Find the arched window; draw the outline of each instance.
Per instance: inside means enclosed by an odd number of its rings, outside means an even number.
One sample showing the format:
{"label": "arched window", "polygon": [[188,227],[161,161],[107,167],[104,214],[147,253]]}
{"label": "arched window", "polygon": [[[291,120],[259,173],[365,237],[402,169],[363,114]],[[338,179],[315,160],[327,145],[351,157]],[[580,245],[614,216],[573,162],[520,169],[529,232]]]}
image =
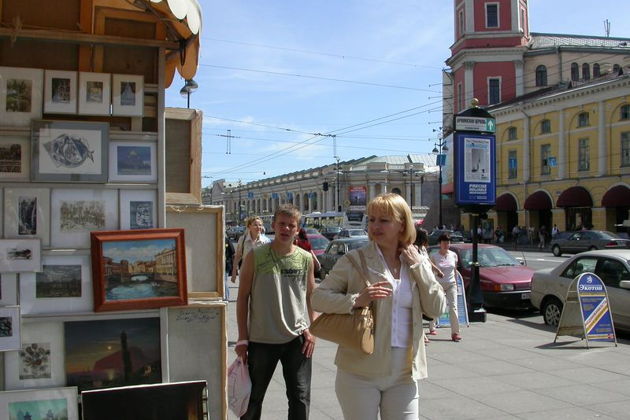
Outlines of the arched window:
{"label": "arched window", "polygon": [[516,140],[517,138],[517,128],[513,126],[509,127],[507,132],[508,140]]}
{"label": "arched window", "polygon": [[546,66],[543,65],[539,65],[536,69],[536,86],[546,86],[547,84],[547,71]]}
{"label": "arched window", "polygon": [[593,66],[593,77],[596,78],[600,77],[601,75],[600,69],[600,65],[597,63],[596,62]]}
{"label": "arched window", "polygon": [[571,80],[574,81],[575,81],[579,80],[579,67],[577,63],[572,63],[571,66]]}
{"label": "arched window", "polygon": [[540,134],[546,134],[551,132],[551,122],[549,119],[545,119],[541,121],[541,125]]}
{"label": "arched window", "polygon": [[590,125],[589,118],[589,113],[587,112],[583,112],[578,115],[578,125],[577,123],[578,128],[582,127],[586,127]]}
{"label": "arched window", "polygon": [[583,80],[590,80],[590,67],[588,63],[583,63],[582,68],[582,76]]}
{"label": "arched window", "polygon": [[396,187],[392,189],[391,192],[399,195],[402,195],[401,190],[398,188]]}
{"label": "arched window", "polygon": [[630,105],[626,104],[624,105],[622,105],[620,109],[620,120],[626,120],[630,119]]}

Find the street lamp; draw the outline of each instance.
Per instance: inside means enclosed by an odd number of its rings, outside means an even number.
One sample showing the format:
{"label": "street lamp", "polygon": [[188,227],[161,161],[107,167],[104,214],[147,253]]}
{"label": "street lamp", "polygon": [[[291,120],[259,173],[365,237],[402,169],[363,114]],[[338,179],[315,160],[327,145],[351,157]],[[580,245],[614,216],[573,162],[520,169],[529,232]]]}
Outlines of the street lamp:
{"label": "street lamp", "polygon": [[441,229],[443,225],[442,210],[442,168],[445,164],[446,156],[443,152],[447,152],[448,148],[445,141],[443,139],[439,138],[438,142],[434,144],[434,148],[432,152],[437,155],[437,164],[439,168],[438,187],[438,216],[439,220],[438,224],[438,228]]}
{"label": "street lamp", "polygon": [[180,93],[182,96],[187,98],[187,108],[190,108],[190,95],[198,89],[198,84],[192,79],[186,79],[185,81],[185,85],[181,88]]}

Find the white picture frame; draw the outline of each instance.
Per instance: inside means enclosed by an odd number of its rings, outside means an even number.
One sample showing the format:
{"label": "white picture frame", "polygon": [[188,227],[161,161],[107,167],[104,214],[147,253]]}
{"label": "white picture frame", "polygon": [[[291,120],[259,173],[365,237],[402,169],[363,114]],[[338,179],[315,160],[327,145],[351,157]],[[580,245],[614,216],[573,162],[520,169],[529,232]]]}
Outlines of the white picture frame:
{"label": "white picture frame", "polygon": [[44,99],[44,114],[77,114],[77,72],[73,71],[49,70],[45,70]]}
{"label": "white picture frame", "polygon": [[106,73],[80,72],[79,77],[78,115],[110,115],[111,111],[111,74]]}
{"label": "white picture frame", "polygon": [[143,116],[144,100],[144,76],[140,75],[132,75],[114,74],[112,77],[112,115],[117,116]]}
{"label": "white picture frame", "polygon": [[120,190],[120,230],[148,229],[158,228],[157,213],[157,190]]}
{"label": "white picture frame", "polygon": [[78,420],[78,392],[77,387],[65,387],[59,388],[36,389],[19,391],[12,391],[0,393],[0,419],[10,419],[17,418],[16,413],[20,410],[24,410],[27,406],[30,411],[38,410],[32,418],[44,418],[49,410],[53,410],[54,415],[61,410],[67,410],[67,420]]}
{"label": "white picture frame", "polygon": [[157,156],[156,151],[157,145],[153,142],[110,141],[109,158],[109,182],[126,182],[153,183],[157,182]]}
{"label": "white picture frame", "polygon": [[30,147],[31,140],[26,137],[4,137],[0,138],[0,181],[29,181],[30,171]]}
{"label": "white picture frame", "polygon": [[[112,230],[118,230],[118,191],[113,189],[102,189],[98,190],[86,189],[53,189],[51,193],[51,246],[57,248],[90,248],[90,237],[89,232],[93,231]],[[73,217],[78,213],[91,216],[80,221]]]}
{"label": "white picture frame", "polygon": [[[33,322],[25,321],[22,326],[22,337],[23,349],[5,353],[4,361],[5,383],[5,390],[13,390],[33,388],[61,386],[65,385],[63,322],[59,321],[42,322],[38,320]],[[28,353],[30,347],[31,353]]]}
{"label": "white picture frame", "polygon": [[29,238],[40,238],[43,247],[49,246],[50,242],[50,190],[46,188],[4,188],[4,234],[6,238],[14,238],[18,239]]}
{"label": "white picture frame", "polygon": [[11,306],[17,304],[17,286],[18,282],[16,273],[4,273],[0,275],[0,306]]}
{"label": "white picture frame", "polygon": [[20,307],[16,305],[12,306],[0,307],[0,351],[5,352],[3,351],[17,350],[21,349],[21,328]]}
{"label": "white picture frame", "polygon": [[32,119],[38,119],[42,117],[43,97],[43,86],[44,70],[31,68],[17,68],[0,66],[0,125],[9,126],[29,126]]}
{"label": "white picture frame", "polygon": [[41,243],[40,239],[0,239],[0,273],[36,272],[41,270]]}
{"label": "white picture frame", "polygon": [[[42,271],[38,273],[24,273],[20,275],[20,301],[22,314],[63,314],[87,312],[93,312],[93,292],[90,259],[90,255],[45,255],[42,259]],[[74,296],[54,296],[63,293],[67,293]]]}

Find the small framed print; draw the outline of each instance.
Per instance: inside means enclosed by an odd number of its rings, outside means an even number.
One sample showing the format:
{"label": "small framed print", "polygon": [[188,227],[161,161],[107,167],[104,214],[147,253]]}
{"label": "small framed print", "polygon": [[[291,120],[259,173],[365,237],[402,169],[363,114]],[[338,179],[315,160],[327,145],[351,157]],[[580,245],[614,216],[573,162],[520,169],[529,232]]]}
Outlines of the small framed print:
{"label": "small framed print", "polygon": [[44,71],[41,69],[4,67],[0,66],[0,125],[15,126],[29,126],[32,119],[39,119],[42,117],[43,89],[43,83]]}
{"label": "small framed print", "polygon": [[73,71],[45,70],[45,77],[44,114],[76,114],[77,110],[77,73]]}
{"label": "small framed print", "polygon": [[20,314],[20,310],[19,306],[8,306],[6,307],[0,307],[0,351],[18,350],[21,349],[21,335]]}
{"label": "small framed print", "polygon": [[42,242],[42,246],[48,246],[50,242],[50,190],[46,188],[5,188],[4,193],[4,230],[6,238],[14,238],[18,239],[27,238],[39,238]]}
{"label": "small framed print", "polygon": [[0,140],[0,180],[5,181],[29,181],[30,169],[30,139],[23,137],[2,137]]}
{"label": "small framed print", "polygon": [[0,275],[0,306],[8,306],[17,304],[17,274],[13,273],[4,273]]}
{"label": "small framed print", "polygon": [[78,107],[80,115],[110,115],[111,107],[111,75],[106,73],[80,72],[79,77],[79,94]]}
{"label": "small framed print", "polygon": [[118,192],[114,190],[67,189],[53,189],[51,193],[51,246],[59,248],[90,248],[90,231],[110,230],[118,229]]}
{"label": "small framed print", "polygon": [[156,144],[147,142],[120,142],[110,142],[109,177],[109,181],[138,182],[147,182],[152,183],[157,182],[156,153]]}
{"label": "small framed print", "polygon": [[32,388],[61,386],[65,385],[63,327],[63,322],[59,321],[43,322],[39,320],[35,322],[29,320],[24,322],[22,326],[22,347],[19,351],[5,353],[4,361],[5,377],[5,389],[12,390]]}
{"label": "small framed print", "polygon": [[93,306],[93,299],[90,260],[89,255],[62,255],[48,256],[42,258],[42,271],[37,273],[24,273],[20,275],[20,301],[22,314],[42,314],[92,312]]}
{"label": "small framed print", "polygon": [[51,419],[78,420],[78,391],[76,387],[66,387],[62,388],[57,388],[37,389],[18,391],[13,391],[0,393],[0,418],[10,420],[18,420],[27,419],[24,415],[25,411],[29,413],[29,419]]}
{"label": "small framed print", "polygon": [[151,229],[157,227],[157,194],[156,190],[120,190],[120,230]]}
{"label": "small framed print", "polygon": [[113,98],[112,111],[113,116],[143,116],[144,100],[144,76],[140,75],[129,75],[113,74],[112,95]]}
{"label": "small framed print", "polygon": [[0,273],[33,272],[41,271],[41,244],[39,239],[2,239],[0,242]]}
{"label": "small framed print", "polygon": [[33,121],[32,132],[31,180],[37,182],[82,182],[103,183],[107,182],[109,128],[109,123],[93,122],[49,121]]}

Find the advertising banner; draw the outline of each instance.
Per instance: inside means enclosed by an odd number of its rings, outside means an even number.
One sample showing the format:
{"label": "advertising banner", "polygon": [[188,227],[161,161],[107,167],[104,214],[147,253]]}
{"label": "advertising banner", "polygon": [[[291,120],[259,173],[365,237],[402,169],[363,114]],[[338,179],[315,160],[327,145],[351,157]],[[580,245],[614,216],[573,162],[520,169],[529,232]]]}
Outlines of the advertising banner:
{"label": "advertising banner", "polygon": [[351,207],[365,207],[367,203],[367,186],[350,186],[348,190],[348,194]]}
{"label": "advertising banner", "polygon": [[454,147],[455,153],[456,170],[455,177],[456,205],[487,205],[494,206],[496,201],[495,135],[480,135],[465,133],[457,133],[455,137],[455,143]]}
{"label": "advertising banner", "polygon": [[577,290],[584,326],[585,338],[590,341],[601,341],[616,342],[613,322],[609,306],[607,292],[605,286],[602,281],[597,275],[590,273],[584,273],[577,279]]}
{"label": "advertising banner", "polygon": [[[469,326],[469,322],[467,306],[464,286],[463,279],[459,271],[455,271],[456,275],[457,293],[457,304],[458,318],[460,326]],[[440,316],[436,321],[438,327],[450,327],[449,313],[447,311]]]}

